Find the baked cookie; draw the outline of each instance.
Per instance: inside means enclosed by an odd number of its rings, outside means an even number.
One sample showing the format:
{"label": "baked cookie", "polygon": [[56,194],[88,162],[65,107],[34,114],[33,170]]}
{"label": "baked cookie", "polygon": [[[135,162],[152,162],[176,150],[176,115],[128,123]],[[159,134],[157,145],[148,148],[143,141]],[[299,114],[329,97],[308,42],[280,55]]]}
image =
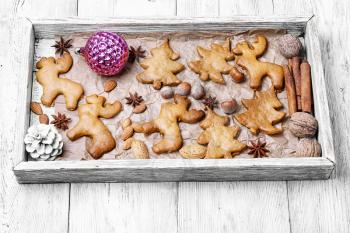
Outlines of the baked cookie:
{"label": "baked cookie", "polygon": [[67,132],[67,136],[70,140],[74,141],[80,138],[85,136],[91,139],[86,145],[88,153],[95,159],[102,157],[102,155],[114,149],[116,145],[114,138],[111,133],[107,127],[98,117],[102,117],[107,119],[111,118],[115,116],[122,110],[122,106],[120,102],[116,101],[112,104],[105,104],[106,100],[103,96],[93,95],[86,97],[86,104],[81,104],[78,109],[79,120],[77,124],[71,129]]}
{"label": "baked cookie", "polygon": [[262,83],[262,79],[267,75],[272,81],[274,88],[279,90],[283,89],[284,81],[284,74],[282,66],[268,62],[260,62],[257,58],[263,55],[266,50],[267,46],[267,40],[264,36],[258,35],[256,41],[250,44],[246,41],[237,44],[233,51],[235,55],[235,60],[236,64],[245,68],[248,72],[250,80],[250,87],[253,89],[259,89]]}
{"label": "baked cookie", "polygon": [[231,51],[230,40],[228,37],[225,42],[221,46],[221,44],[214,43],[211,45],[211,49],[206,49],[200,46],[197,47],[197,51],[201,58],[200,60],[192,61],[188,62],[189,68],[194,72],[200,75],[200,80],[206,81],[209,79],[215,82],[221,84],[225,83],[224,77],[223,79],[222,74],[228,74],[233,67],[226,62],[234,59],[234,55]]}
{"label": "baked cookie", "polygon": [[184,65],[175,61],[181,56],[172,50],[169,44],[168,38],[161,46],[151,49],[150,54],[151,52],[152,57],[144,59],[140,64],[145,71],[138,73],[136,77],[139,82],[146,84],[153,84],[154,89],[159,90],[163,86],[175,86],[181,83],[181,81],[175,75],[184,69]]}
{"label": "baked cookie", "polygon": [[245,126],[250,129],[253,134],[257,134],[260,130],[269,135],[279,134],[283,130],[272,126],[282,121],[286,113],[275,110],[283,106],[277,97],[273,85],[268,90],[264,92],[256,91],[256,99],[243,99],[242,102],[243,106],[248,109],[247,111],[239,114],[234,115],[234,118],[241,124]]}
{"label": "baked cookie", "polygon": [[70,80],[66,78],[59,78],[59,74],[63,74],[68,72],[73,64],[73,60],[70,54],[66,52],[64,52],[62,57],[58,58],[50,57],[49,58],[43,57],[36,63],[36,67],[38,70],[36,73],[36,79],[43,87],[43,94],[41,98],[42,104],[49,107],[54,105],[54,101],[58,95],[64,95],[66,103],[66,108],[69,110],[76,110],[79,100],[83,94],[84,91],[82,86],[80,84]]}
{"label": "baked cookie", "polygon": [[221,116],[216,113],[210,109],[206,109],[208,110],[207,114],[205,118],[200,125],[204,130],[200,135],[197,140],[198,144],[207,145],[207,149],[206,151],[205,158],[231,158],[235,155],[240,153],[244,149],[246,148],[246,145],[239,142],[236,138],[240,130],[238,126],[227,126],[229,122],[229,118],[225,116]]}
{"label": "baked cookie", "polygon": [[162,104],[159,116],[153,120],[149,122],[137,123],[132,123],[132,126],[135,132],[139,133],[150,134],[158,132],[163,136],[163,139],[155,143],[152,148],[154,152],[158,154],[165,153],[174,152],[180,149],[183,143],[181,132],[179,126],[180,121],[191,124],[199,122],[205,115],[203,111],[194,109],[188,110],[190,106],[190,100],[186,97],[179,95],[175,94],[174,99],[174,103],[169,102]]}

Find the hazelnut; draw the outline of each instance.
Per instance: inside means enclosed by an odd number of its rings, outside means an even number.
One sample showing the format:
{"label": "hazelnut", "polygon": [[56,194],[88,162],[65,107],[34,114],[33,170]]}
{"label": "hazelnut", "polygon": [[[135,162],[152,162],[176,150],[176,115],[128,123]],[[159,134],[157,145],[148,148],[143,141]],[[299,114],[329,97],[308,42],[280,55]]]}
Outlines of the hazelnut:
{"label": "hazelnut", "polygon": [[236,67],[233,67],[230,71],[230,75],[232,78],[236,83],[240,83],[244,81],[245,79],[244,74],[239,71]]}
{"label": "hazelnut", "polygon": [[316,119],[311,114],[303,112],[297,112],[293,113],[289,122],[288,128],[296,137],[303,138],[308,137],[312,137],[316,134],[318,127],[318,123]]}
{"label": "hazelnut", "polygon": [[321,147],[317,140],[313,138],[302,138],[298,143],[296,149],[296,156],[301,157],[317,157],[321,156]]}
{"label": "hazelnut", "polygon": [[236,100],[234,99],[230,99],[232,100],[228,100],[221,103],[220,106],[225,113],[226,114],[230,114],[234,113],[237,109],[238,105]]}
{"label": "hazelnut", "polygon": [[191,90],[191,95],[194,99],[198,100],[203,98],[205,95],[205,91],[203,86],[198,82],[196,82],[193,86]]}
{"label": "hazelnut", "polygon": [[291,58],[299,55],[301,48],[302,50],[302,45],[299,39],[296,37],[290,34],[288,34],[281,36],[278,40],[278,46],[281,53],[281,54],[287,58]]}
{"label": "hazelnut", "polygon": [[147,109],[147,107],[145,103],[143,102],[142,102],[133,109],[133,113],[137,114],[142,113]]}
{"label": "hazelnut", "polygon": [[161,89],[160,94],[163,97],[161,98],[168,99],[169,99],[173,97],[174,96],[174,92],[173,88],[169,87],[170,86],[166,86]]}
{"label": "hazelnut", "polygon": [[191,85],[187,82],[183,82],[177,86],[175,90],[175,94],[178,94],[184,96],[188,96],[190,94],[191,90]]}

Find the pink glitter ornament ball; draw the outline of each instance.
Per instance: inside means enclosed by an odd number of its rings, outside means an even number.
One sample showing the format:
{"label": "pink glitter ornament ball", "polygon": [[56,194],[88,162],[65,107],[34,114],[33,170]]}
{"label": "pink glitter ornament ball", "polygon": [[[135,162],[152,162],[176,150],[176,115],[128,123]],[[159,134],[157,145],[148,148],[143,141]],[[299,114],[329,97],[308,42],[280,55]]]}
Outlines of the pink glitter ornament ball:
{"label": "pink glitter ornament ball", "polygon": [[128,46],[126,42],[123,37],[115,33],[109,32],[96,32],[89,38],[85,46],[80,49],[80,53],[85,57],[86,61],[92,70],[98,74],[104,76],[112,76],[117,74],[123,69],[127,62],[129,54]]}

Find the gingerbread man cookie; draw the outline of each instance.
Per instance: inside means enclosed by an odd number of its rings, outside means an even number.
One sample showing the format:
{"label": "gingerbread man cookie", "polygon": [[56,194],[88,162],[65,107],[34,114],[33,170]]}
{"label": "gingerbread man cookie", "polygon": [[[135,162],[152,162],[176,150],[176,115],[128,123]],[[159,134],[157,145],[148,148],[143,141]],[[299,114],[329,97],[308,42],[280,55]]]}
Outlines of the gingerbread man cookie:
{"label": "gingerbread man cookie", "polygon": [[231,51],[230,39],[228,37],[225,42],[221,45],[216,43],[213,43],[210,50],[204,48],[199,46],[197,48],[197,53],[201,56],[202,60],[192,61],[188,62],[188,66],[189,66],[191,70],[200,75],[200,80],[206,81],[209,79],[215,82],[221,84],[225,83],[224,77],[223,79],[222,74],[228,74],[233,67],[226,62],[234,59],[234,55]]}
{"label": "gingerbread man cookie", "polygon": [[271,88],[265,92],[261,91],[256,91],[256,99],[243,99],[242,103],[247,110],[247,111],[240,114],[236,114],[234,117],[239,123],[245,126],[250,129],[253,134],[257,134],[260,130],[269,135],[279,134],[283,130],[272,126],[282,121],[285,115],[285,112],[280,112],[276,110],[283,106],[277,97],[272,85]]}
{"label": "gingerbread man cookie", "polygon": [[200,135],[197,140],[198,144],[207,145],[207,148],[205,158],[231,158],[235,155],[239,153],[246,148],[246,145],[239,142],[236,138],[240,130],[238,126],[227,126],[229,122],[228,117],[219,115],[210,109],[207,109],[208,111],[205,119],[202,121],[200,125],[204,130]]}
{"label": "gingerbread man cookie", "polygon": [[146,84],[153,84],[153,87],[158,90],[163,86],[175,86],[181,83],[181,81],[175,75],[184,69],[184,65],[175,61],[181,56],[172,50],[169,44],[168,38],[161,46],[151,49],[151,53],[152,57],[144,59],[140,64],[145,71],[138,73],[136,77],[139,82]]}
{"label": "gingerbread man cookie", "polygon": [[42,104],[46,106],[52,106],[54,101],[58,95],[64,95],[66,103],[66,108],[69,110],[75,110],[77,107],[80,98],[83,94],[84,90],[80,84],[70,80],[66,78],[59,78],[59,74],[67,73],[70,69],[73,63],[73,60],[70,54],[64,51],[63,57],[57,58],[52,57],[46,58],[41,58],[39,62],[37,62],[36,66],[38,70],[36,73],[36,78],[39,83],[43,86],[43,94],[41,98]]}
{"label": "gingerbread man cookie", "polygon": [[271,79],[274,87],[279,90],[283,89],[284,82],[284,75],[282,66],[275,64],[267,62],[260,62],[257,58],[263,55],[266,50],[267,46],[267,40],[264,36],[258,35],[256,41],[250,44],[246,41],[237,44],[233,51],[236,56],[235,62],[247,70],[250,78],[250,87],[253,89],[259,89],[262,83],[262,79],[267,75]]}
{"label": "gingerbread man cookie", "polygon": [[134,131],[139,133],[150,134],[158,132],[163,136],[163,139],[158,142],[154,144],[152,148],[154,152],[158,154],[165,153],[174,152],[180,149],[183,143],[181,132],[179,126],[180,121],[191,124],[198,122],[205,116],[204,112],[199,110],[188,110],[190,106],[190,100],[186,97],[175,94],[174,99],[174,103],[170,103],[170,102],[162,104],[159,116],[155,119],[149,122],[139,123],[134,123],[132,124]]}
{"label": "gingerbread man cookie", "polygon": [[107,127],[98,117],[102,117],[107,119],[111,118],[115,116],[122,110],[122,106],[120,102],[116,100],[113,104],[105,103],[106,99],[102,96],[93,95],[86,97],[86,104],[81,104],[78,109],[79,120],[77,124],[74,128],[70,129],[67,133],[68,138],[73,141],[78,139],[84,136],[88,137],[92,140],[87,143],[87,150],[90,155],[95,159],[99,158],[104,154],[114,149],[116,145],[116,143],[111,133]]}

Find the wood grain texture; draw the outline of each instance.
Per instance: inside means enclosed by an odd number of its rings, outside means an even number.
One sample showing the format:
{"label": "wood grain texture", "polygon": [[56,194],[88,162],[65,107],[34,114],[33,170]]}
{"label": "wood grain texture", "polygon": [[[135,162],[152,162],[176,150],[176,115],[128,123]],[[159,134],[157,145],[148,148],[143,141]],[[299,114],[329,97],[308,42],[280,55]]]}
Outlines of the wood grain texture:
{"label": "wood grain texture", "polygon": [[[27,233],[50,232],[61,233],[67,231],[68,227],[69,195],[69,184],[47,185],[19,185],[16,180],[12,170],[15,165],[19,162],[19,150],[22,150],[20,146],[23,139],[17,136],[21,134],[19,124],[23,124],[24,116],[29,109],[23,108],[23,97],[26,98],[27,80],[28,75],[23,72],[26,67],[32,65],[29,59],[30,52],[27,39],[25,44],[23,38],[30,36],[32,26],[26,21],[11,19],[8,21],[0,23],[0,32],[1,30],[0,45],[1,54],[0,59],[0,77],[7,77],[2,79],[2,85],[0,85],[0,97],[7,101],[0,101],[0,108],[3,112],[0,118],[0,212],[0,232],[8,233],[12,232]],[[12,18],[18,14],[25,16],[29,15],[34,16],[47,17],[51,15],[61,15],[72,16],[68,8],[75,6],[70,4],[66,5],[67,1],[26,1],[20,0],[10,1],[6,0],[1,2],[1,8],[5,5],[10,5],[12,9],[7,9],[7,17]],[[18,106],[21,101],[22,106]]]}
{"label": "wood grain texture", "polygon": [[54,36],[79,32],[93,32],[97,30],[112,30],[120,32],[176,32],[180,31],[184,32],[201,31],[223,31],[242,30],[242,31],[259,28],[279,29],[283,28],[294,34],[299,34],[305,31],[306,24],[312,15],[300,16],[274,16],[267,17],[247,16],[238,16],[215,18],[182,18],[178,17],[154,18],[136,18],[132,19],[122,18],[87,18],[83,19],[77,18],[43,19],[30,19],[34,26],[35,34],[35,38],[54,38]]}
{"label": "wood grain texture", "polygon": [[335,178],[327,181],[303,182],[288,182],[288,186],[291,226],[292,232],[298,232],[302,233],[311,232],[321,233],[326,232],[349,232],[350,224],[350,202],[349,198],[350,192],[350,162],[349,158],[350,150],[349,140],[350,136],[350,115],[348,109],[350,105],[350,82],[349,78],[350,74],[350,60],[348,55],[350,52],[350,47],[348,42],[350,38],[350,33],[348,25],[349,19],[350,1],[312,1],[312,8],[317,16],[317,27],[320,37],[320,42],[322,54],[321,57],[324,68],[326,84],[328,92],[330,115],[332,122],[332,126],[337,166]]}
{"label": "wood grain texture", "polygon": [[78,16],[81,17],[106,17],[115,16],[116,14],[117,7],[116,6],[117,0],[98,0],[100,1],[92,0],[78,0]]}
{"label": "wood grain texture", "polygon": [[226,182],[224,183],[180,183],[179,188],[179,217],[179,232],[199,232],[203,233],[222,232],[247,232],[251,233],[272,232],[278,233],[282,232],[289,233],[289,216],[288,209],[287,194],[285,182]]}
{"label": "wood grain texture", "polygon": [[[349,78],[349,42],[350,2],[341,0],[330,1],[326,0],[316,1],[311,1],[317,17],[324,68],[329,89],[328,93],[334,137],[334,144],[337,156],[337,179],[327,181],[305,181],[287,182],[288,186],[291,232],[296,233],[308,232],[327,233],[347,233],[350,226],[349,196],[350,192],[349,172],[350,164],[348,156],[350,152],[349,140],[350,136],[349,129],[350,116],[347,108],[350,104]],[[197,233],[200,224],[208,226],[206,222],[211,220],[213,225],[208,229],[231,233],[235,225],[244,232],[266,232],[263,227],[267,227],[271,233],[290,232],[285,228],[267,220],[279,214],[283,215],[286,203],[278,193],[282,191],[277,186],[283,187],[283,182],[226,182],[222,183],[185,183],[181,189],[190,195],[196,194],[196,200],[188,196],[190,201],[186,201],[185,209],[178,211],[178,227],[172,220],[169,229],[182,229],[177,232],[184,232],[184,229],[191,229]],[[14,138],[13,133],[15,126],[13,118],[16,110],[16,92],[18,81],[9,78],[3,79],[0,88],[0,96],[10,101],[0,101],[0,109],[5,109],[6,114],[0,116],[0,232],[10,232],[9,228],[15,232],[46,232],[50,229],[61,228],[52,232],[69,232],[64,229],[63,211],[58,215],[58,204],[65,212],[64,201],[56,199],[65,197],[62,185],[17,185],[11,172],[12,162],[8,155],[13,154]],[[96,222],[93,217],[84,215],[91,221],[88,222],[76,215],[70,218],[71,221],[84,222],[93,229],[102,224],[106,225],[106,232],[113,232],[108,224],[135,232],[141,231],[129,225],[130,215],[137,214],[139,209],[132,209],[132,201],[141,198],[140,189],[132,184],[125,184],[125,190],[131,190],[123,193],[130,196],[128,200],[113,197],[108,200],[113,203],[125,201],[122,209],[108,208],[109,204],[104,206],[105,210],[98,219],[105,217],[109,222],[103,221]],[[269,4],[260,4],[259,1],[243,0],[232,12],[237,14],[243,11],[246,15],[250,12],[271,12],[271,14],[308,14],[310,9],[304,0],[273,0],[273,13]],[[80,190],[77,200],[89,197],[85,201],[98,208],[101,199],[105,202],[109,188],[102,188],[100,184],[80,184],[86,188]],[[0,29],[1,35],[0,77],[10,77],[8,58],[13,54],[13,49],[7,46],[9,41],[8,32],[10,27],[1,25]],[[8,15],[15,11],[5,6],[12,6],[12,1],[6,0],[1,2],[0,11]],[[153,184],[153,190],[146,195],[153,195],[161,189],[161,184]],[[206,205],[212,205],[206,216],[193,212],[207,210]],[[28,215],[14,214],[21,210],[20,206],[29,205],[24,210]],[[128,213],[117,219],[112,218],[117,211]],[[140,219],[138,223],[144,226],[149,219],[145,217]],[[78,202],[81,212],[85,214],[83,201]],[[162,211],[158,211],[156,218],[165,218]],[[53,7],[59,7],[60,1],[51,1]],[[75,227],[76,232],[89,232],[84,226],[81,231]],[[20,187],[29,187],[22,195]],[[266,212],[262,210],[269,207],[269,201],[273,207]],[[265,186],[271,188],[275,193],[266,191]],[[21,0],[15,3],[19,6],[25,1]],[[94,200],[93,192],[100,193]],[[99,4],[101,0],[95,0],[95,7]],[[26,0],[27,6],[31,4],[31,0]],[[55,210],[50,212],[43,212],[51,208]],[[220,0],[220,9],[225,7]],[[29,197],[37,198],[41,200],[37,205],[37,200]],[[222,195],[226,191],[232,195]],[[184,199],[184,195],[179,195],[179,199]],[[208,185],[204,187],[197,187],[197,185]],[[164,210],[169,206],[158,208]],[[27,200],[34,203],[28,205]],[[169,201],[157,200],[161,203]],[[183,213],[187,210],[191,215]],[[276,230],[270,227],[276,225]],[[15,211],[11,210],[13,208],[19,208]],[[202,216],[202,220],[195,216]],[[251,221],[244,221],[247,217]],[[47,8],[46,12],[53,11]],[[167,223],[158,223],[160,226]],[[32,10],[37,8],[34,4]],[[181,216],[191,217],[186,219]],[[58,187],[55,191],[52,187]],[[253,194],[259,194],[258,198]],[[131,189],[137,190],[132,193]],[[215,195],[217,191],[220,195]],[[26,219],[23,223],[18,223]]]}
{"label": "wood grain texture", "polygon": [[59,17],[68,17],[72,16],[77,15],[77,0],[58,0],[60,1],[48,0],[43,1],[41,0],[15,0],[16,4],[15,5],[15,11],[18,16],[34,18],[48,17],[52,18]]}
{"label": "wood grain texture", "polygon": [[176,15],[176,0],[141,0],[135,1],[131,4],[130,0],[117,0],[116,7],[116,16],[121,17],[131,17],[154,16],[167,16],[167,17]]}
{"label": "wood grain texture", "polygon": [[269,158],[267,159],[256,159],[208,160],[172,160],[171,163],[167,159],[145,160],[108,160],[74,161],[44,161],[22,162],[13,169],[19,182],[24,183],[41,183],[64,182],[146,182],[169,181],[208,181],[241,180],[289,180],[312,179],[328,179],[335,165],[325,158]]}
{"label": "wood grain texture", "polygon": [[[11,169],[23,159],[19,156],[23,151],[22,143],[24,131],[17,124],[24,124],[29,120],[25,116],[29,110],[23,106],[28,97],[26,92],[29,79],[31,75],[26,68],[31,69],[32,65],[33,47],[34,38],[31,23],[25,20],[10,20],[3,24],[8,33],[3,33],[5,41],[1,43],[8,47],[6,60],[1,65],[0,73],[2,77],[8,77],[2,81],[0,89],[0,96],[8,101],[1,101],[1,109],[6,109],[6,114],[3,114],[0,122],[1,126],[0,159],[0,185],[1,200],[4,200],[1,210],[1,225],[4,229],[0,232],[42,232],[48,230],[59,233],[67,229],[67,218],[69,191],[69,185],[43,185],[23,186],[18,184]],[[6,51],[5,46],[0,49]],[[45,221],[40,220],[45,216]]]}
{"label": "wood grain texture", "polygon": [[208,0],[177,0],[177,16],[201,17],[213,17],[218,16],[219,8],[219,3],[218,1]]}
{"label": "wood grain texture", "polygon": [[70,217],[71,218],[69,232],[87,232],[91,233],[110,232],[145,232],[153,233],[162,232],[177,233],[177,183],[147,184],[128,184],[72,184],[71,194]]}
{"label": "wood grain texture", "polygon": [[[262,16],[269,16],[273,15],[274,11],[274,6],[273,1],[269,0],[237,0],[233,1],[229,0],[219,0],[220,9],[219,7],[220,16],[246,15],[256,15],[261,17]],[[293,14],[288,14],[291,15]]]}

